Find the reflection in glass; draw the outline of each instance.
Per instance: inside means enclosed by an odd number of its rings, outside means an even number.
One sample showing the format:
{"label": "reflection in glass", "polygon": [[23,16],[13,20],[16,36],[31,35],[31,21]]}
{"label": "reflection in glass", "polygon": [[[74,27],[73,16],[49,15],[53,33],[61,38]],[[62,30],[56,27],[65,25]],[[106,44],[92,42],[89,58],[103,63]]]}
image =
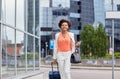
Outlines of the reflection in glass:
{"label": "reflection in glass", "polygon": [[[4,34],[3,39],[4,37],[3,41],[2,54],[3,54],[2,59],[2,63],[4,70],[3,72],[6,72],[7,70],[7,76],[4,77],[10,77],[8,76],[14,75],[14,63],[15,65],[14,58],[14,45],[16,45],[12,43],[13,40],[15,36],[14,35],[14,30],[10,28],[6,27],[8,28],[4,27],[5,31],[4,29]],[[11,32],[11,36],[10,37],[7,30],[9,29],[9,32]],[[11,69],[11,71],[8,70]]]}

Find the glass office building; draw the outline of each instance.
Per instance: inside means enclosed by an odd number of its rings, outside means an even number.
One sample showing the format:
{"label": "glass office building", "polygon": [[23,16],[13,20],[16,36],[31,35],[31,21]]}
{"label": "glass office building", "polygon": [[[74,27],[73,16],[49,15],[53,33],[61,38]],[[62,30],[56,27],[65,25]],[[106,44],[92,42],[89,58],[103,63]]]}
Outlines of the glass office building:
{"label": "glass office building", "polygon": [[[25,22],[27,23],[25,23],[27,27],[28,28],[25,28],[28,33],[35,34],[37,37],[37,31],[36,31],[39,26],[39,0],[35,0],[35,2],[32,0],[27,0],[26,6],[27,4],[26,8],[25,12],[26,10],[26,16],[27,14],[26,18],[27,18]],[[33,49],[33,43],[34,45],[33,41],[34,42],[32,37],[28,37],[27,41],[26,41],[28,45],[27,49],[29,49],[27,50],[31,52]],[[38,48],[38,44],[37,46],[38,42],[37,39],[35,39],[36,43],[35,49],[36,48]],[[35,14],[35,18],[34,16]],[[38,51],[37,49],[36,51]],[[35,4],[35,5],[34,6],[34,4]],[[35,31],[34,32],[34,30],[35,30]]]}
{"label": "glass office building", "polygon": [[97,26],[99,22],[101,22],[105,28],[105,9],[104,0],[99,0],[101,1],[95,0],[93,0],[94,2],[93,1],[94,5],[94,24],[92,25]]}
{"label": "glass office building", "polygon": [[105,27],[105,11],[104,4],[104,0],[99,0],[101,1],[97,0],[70,0],[70,20],[71,20],[73,25],[72,30],[72,32],[74,32],[76,36],[76,41],[79,41],[80,39],[80,30],[82,30],[82,26],[85,24],[90,24],[95,26],[95,28],[100,21]]}
{"label": "glass office building", "polygon": [[112,11],[112,6],[111,2],[112,0],[105,0],[105,7],[106,15],[105,22],[105,26],[106,32],[109,38],[110,46],[111,48],[111,45],[112,41],[111,43],[112,39],[111,41],[112,35],[112,18],[114,21],[114,40],[115,50],[114,48],[115,52],[117,51],[120,51],[120,34],[119,29],[120,31],[120,24],[119,26],[120,20],[120,15],[119,17],[120,14],[119,9],[120,5],[119,7],[120,3],[120,0],[113,0],[113,10]]}
{"label": "glass office building", "polygon": [[1,1],[0,4],[0,62],[0,79],[13,79],[24,78],[25,76],[33,74],[37,72],[38,73],[40,73],[40,67],[41,63],[40,54],[40,32],[38,36],[36,33],[36,28],[39,27],[39,0],[10,0],[12,1],[6,0],[0,0]]}
{"label": "glass office building", "polygon": [[112,12],[108,11],[110,12],[106,12],[106,20],[105,18],[106,22],[105,20],[105,26],[106,32],[109,38],[110,46],[111,48],[111,44],[112,40],[111,41],[112,35],[112,18],[114,21],[114,39],[115,41],[114,42],[115,46],[115,50],[114,48],[115,52],[119,52],[120,50],[120,31],[119,33],[120,27],[120,15],[119,17],[120,13],[119,11],[113,11],[115,12],[110,11]]}

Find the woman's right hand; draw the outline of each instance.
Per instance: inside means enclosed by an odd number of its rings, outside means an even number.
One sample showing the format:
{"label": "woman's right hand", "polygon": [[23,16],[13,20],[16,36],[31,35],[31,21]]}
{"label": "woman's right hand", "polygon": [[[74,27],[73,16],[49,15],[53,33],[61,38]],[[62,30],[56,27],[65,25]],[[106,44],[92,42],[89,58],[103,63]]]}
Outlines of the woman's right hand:
{"label": "woman's right hand", "polygon": [[57,60],[55,59],[53,59],[53,64],[56,64],[57,62]]}

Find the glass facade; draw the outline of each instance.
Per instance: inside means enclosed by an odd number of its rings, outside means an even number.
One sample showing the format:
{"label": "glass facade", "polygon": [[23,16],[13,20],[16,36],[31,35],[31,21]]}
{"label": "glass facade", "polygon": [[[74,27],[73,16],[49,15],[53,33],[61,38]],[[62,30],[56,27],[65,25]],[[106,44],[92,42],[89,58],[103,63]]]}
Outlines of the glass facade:
{"label": "glass facade", "polygon": [[80,31],[82,26],[81,23],[81,5],[82,7],[81,2],[83,1],[79,0],[70,0],[70,11],[69,16],[72,23],[73,28],[72,26],[71,30],[75,35],[75,40],[78,41],[80,40]]}
{"label": "glass facade", "polygon": [[[119,28],[120,24],[119,26],[120,18],[117,14],[117,11],[119,14],[119,8],[120,0],[109,0],[105,0],[105,9],[106,13],[111,12],[110,16],[109,17],[109,18],[107,18],[105,20],[105,26],[106,32],[109,38],[110,37],[112,36],[112,30],[113,32],[112,27],[112,18],[110,18],[112,16],[112,12],[113,13],[116,13],[114,15],[113,14],[114,19],[113,18],[114,23],[114,39],[115,37],[114,41],[115,39],[114,45],[115,43],[115,51],[120,51],[120,45],[119,47],[120,39],[120,31],[119,33],[120,27]],[[112,6],[111,2],[113,1],[113,9],[112,11]],[[115,15],[117,15],[117,17],[114,17],[114,16]],[[110,15],[108,14],[106,14],[106,16]],[[109,40],[110,42],[110,39]]]}
{"label": "glass facade", "polygon": [[[120,31],[119,33],[120,27],[120,19],[114,19],[114,31],[115,45],[115,51],[120,51]],[[106,26],[105,28],[106,30],[106,32],[109,38],[110,37],[112,36],[112,19],[106,19],[106,23],[105,21]]]}
{"label": "glass facade", "polygon": [[94,1],[94,26],[98,26],[97,25],[100,21],[103,25],[105,28],[105,11],[104,0],[99,0],[101,1],[95,0]]}
{"label": "glass facade", "polygon": [[[37,26],[38,28],[39,26],[39,0],[24,0],[14,0],[8,1],[10,0],[5,0],[0,4],[2,4],[2,8],[0,11],[1,15],[0,24],[0,45],[0,50],[1,54],[0,52],[1,57],[0,56],[1,63],[0,67],[1,69],[0,76],[1,74],[0,79],[15,79],[20,78],[20,75],[25,76],[25,74],[36,71],[40,71],[40,65],[41,61],[40,56],[40,32],[37,36],[36,30],[35,32]],[[29,40],[31,41],[33,42],[29,42]],[[29,14],[27,13],[28,11],[29,13]],[[30,8],[27,8],[28,7]]]}
{"label": "glass facade", "polygon": [[105,13],[104,8],[104,0],[99,1],[97,0],[70,0],[70,15],[69,13],[70,17],[70,21],[71,19],[73,26],[72,24],[73,28],[72,26],[72,32],[74,32],[76,36],[76,40],[79,41],[80,39],[80,31],[81,31],[83,26],[85,25],[83,24],[90,24],[96,26],[97,26],[97,25],[100,21],[105,27],[105,16],[104,11]]}
{"label": "glass facade", "polygon": [[[119,33],[120,27],[119,28],[120,24],[120,19],[114,19],[114,23],[115,31],[115,37],[118,39],[120,39],[120,31]],[[109,36],[112,36],[112,20],[110,19],[106,19],[106,23],[107,33]]]}
{"label": "glass facade", "polygon": [[[81,0],[81,7],[82,5],[81,10],[81,16],[82,20],[81,18],[82,23],[82,27],[84,24],[92,24],[93,26],[94,22],[94,0],[89,1],[91,0],[83,0],[85,1]],[[85,6],[86,5],[88,6]]]}

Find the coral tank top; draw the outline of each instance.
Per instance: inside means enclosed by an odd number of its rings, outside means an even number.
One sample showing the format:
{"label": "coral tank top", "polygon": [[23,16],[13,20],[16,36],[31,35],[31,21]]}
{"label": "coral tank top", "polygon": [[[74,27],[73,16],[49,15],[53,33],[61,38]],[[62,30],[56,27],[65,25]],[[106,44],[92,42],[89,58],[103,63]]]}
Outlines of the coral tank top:
{"label": "coral tank top", "polygon": [[58,46],[58,52],[65,52],[73,50],[72,49],[72,43],[71,45],[72,41],[69,35],[69,34],[65,37],[62,36],[62,33],[60,33],[58,37],[58,42],[57,40]]}

